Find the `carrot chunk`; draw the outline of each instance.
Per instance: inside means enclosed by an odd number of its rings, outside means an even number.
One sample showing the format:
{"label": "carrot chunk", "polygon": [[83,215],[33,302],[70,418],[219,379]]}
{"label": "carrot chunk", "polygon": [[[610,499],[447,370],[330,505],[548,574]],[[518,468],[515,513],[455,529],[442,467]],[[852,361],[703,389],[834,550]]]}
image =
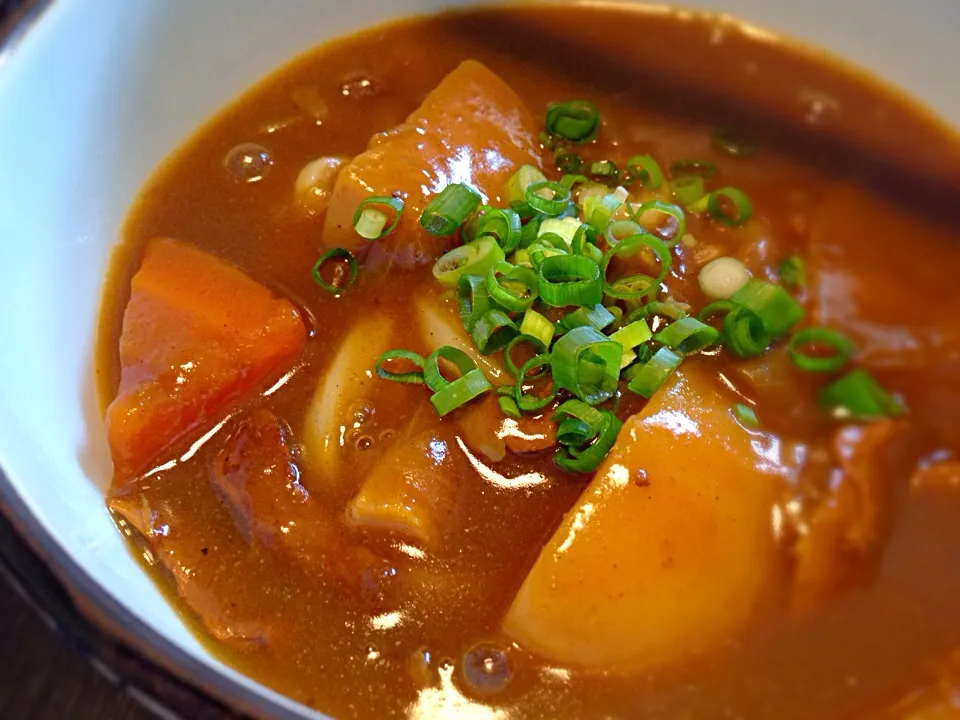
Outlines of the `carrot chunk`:
{"label": "carrot chunk", "polygon": [[306,330],[298,310],[287,300],[275,298],[270,291],[232,266],[183,242],[158,238],[148,244],[142,265],[131,281],[131,298],[125,311],[120,342],[121,379],[118,394],[107,410],[106,424],[117,480],[127,479],[144,470],[168,447],[215,420],[231,403],[295,357],[305,341]]}

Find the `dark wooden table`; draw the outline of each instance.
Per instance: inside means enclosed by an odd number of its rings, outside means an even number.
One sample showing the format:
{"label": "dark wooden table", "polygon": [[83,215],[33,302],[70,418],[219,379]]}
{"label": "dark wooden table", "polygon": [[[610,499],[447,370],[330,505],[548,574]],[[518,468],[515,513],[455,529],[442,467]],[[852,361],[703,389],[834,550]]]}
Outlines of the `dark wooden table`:
{"label": "dark wooden table", "polygon": [[[156,716],[94,668],[88,660],[72,649],[64,638],[47,624],[30,602],[0,572],[0,719],[13,720],[153,720]],[[23,0],[0,0],[0,24],[15,7],[22,4]]]}
{"label": "dark wooden table", "polygon": [[4,578],[0,576],[0,707],[0,718],[7,720],[152,720],[156,717],[104,676],[69,646],[59,634],[47,625],[31,604]]}

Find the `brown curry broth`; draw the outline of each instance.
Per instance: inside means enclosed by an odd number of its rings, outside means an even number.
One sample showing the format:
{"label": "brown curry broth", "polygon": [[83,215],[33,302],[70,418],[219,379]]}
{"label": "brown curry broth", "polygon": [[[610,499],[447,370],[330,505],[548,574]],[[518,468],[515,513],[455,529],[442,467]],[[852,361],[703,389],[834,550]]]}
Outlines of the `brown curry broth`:
{"label": "brown curry broth", "polygon": [[[204,127],[152,177],[131,212],[105,294],[97,367],[104,403],[114,396],[119,374],[116,346],[129,283],[144,242],[159,235],[184,239],[233,262],[252,276],[303,306],[316,325],[294,378],[269,398],[248,401],[267,405],[297,430],[319,374],[355,315],[386,312],[398,323],[410,323],[405,298],[431,280],[429,269],[390,276],[389,282],[364,274],[355,290],[335,299],[317,290],[306,272],[316,257],[321,221],[294,207],[291,188],[301,166],[318,155],[357,154],[373,134],[401,122],[444,75],[466,57],[483,61],[512,85],[536,115],[552,100],[585,97],[597,102],[606,124],[588,157],[624,159],[637,152],[653,152],[661,162],[695,156],[719,161],[722,182],[743,188],[754,202],[757,221],[734,233],[692,217],[688,229],[706,246],[731,254],[750,242],[767,265],[803,247],[806,226],[825,188],[824,168],[898,194],[956,187],[958,149],[945,130],[888,91],[818,59],[707,19],[574,7],[470,12],[393,24],[325,45],[281,69]],[[276,630],[264,648],[238,648],[206,639],[200,624],[175,596],[171,600],[211,650],[239,669],[287,695],[336,715],[374,717],[402,714],[419,692],[407,671],[408,658],[421,646],[431,650],[435,683],[442,657],[455,659],[476,640],[496,638],[499,621],[538,551],[589,479],[560,475],[547,456],[509,459],[495,468],[506,477],[540,471],[549,482],[512,491],[494,487],[457,459],[458,508],[442,548],[423,571],[410,559],[396,558],[396,582],[418,586],[398,628],[378,633],[369,622],[385,608],[367,596],[347,596],[265,549],[244,543],[208,482],[208,464],[221,445],[216,436],[189,461],[140,483],[151,503],[167,503],[183,531],[209,550],[198,573],[210,580],[238,617],[267,621]],[[960,573],[950,573],[960,550],[960,507],[905,501],[878,580],[867,590],[850,593],[801,620],[774,610],[760,614],[739,640],[715,655],[643,677],[621,678],[551,671],[547,662],[516,652],[516,681],[492,702],[531,717],[636,716],[843,716],[897,695],[924,678],[925,663],[960,643]],[[750,161],[722,159],[709,146],[712,124],[735,117],[758,130],[768,145]],[[276,164],[264,181],[250,185],[234,183],[221,164],[228,149],[244,141],[268,147]],[[843,100],[843,109],[811,128],[802,122],[811,105],[797,101],[797,88],[816,88]],[[328,120],[317,126],[294,105],[289,92],[298,85],[316,85],[331,109]],[[791,437],[823,442],[825,428],[770,417],[770,425]],[[670,284],[675,293],[699,306],[703,298],[681,260]],[[424,396],[412,407],[377,407],[400,430],[412,411],[430,411]],[[331,513],[340,513],[347,498],[327,495],[307,473],[303,482]],[[950,207],[932,190],[926,194],[928,214],[953,219]],[[360,476],[379,446],[352,454],[348,464]],[[437,713],[456,693],[434,691],[420,698]],[[343,95],[344,78],[371,78],[369,91]],[[911,156],[903,156],[903,136],[911,139]],[[852,227],[848,241],[867,244]],[[710,44],[719,27],[723,41]]]}

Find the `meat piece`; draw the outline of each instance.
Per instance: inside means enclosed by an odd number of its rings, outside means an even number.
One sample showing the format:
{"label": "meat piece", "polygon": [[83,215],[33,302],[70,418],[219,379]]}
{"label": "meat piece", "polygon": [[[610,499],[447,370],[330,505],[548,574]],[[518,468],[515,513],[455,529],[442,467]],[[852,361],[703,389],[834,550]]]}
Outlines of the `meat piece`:
{"label": "meat piece", "polygon": [[299,482],[300,474],[294,459],[289,429],[269,410],[255,410],[241,421],[212,463],[210,475],[211,482],[231,513],[238,528],[246,538],[281,552],[320,577],[351,582],[358,581],[365,559],[347,541],[343,530],[333,517],[327,515]]}
{"label": "meat piece", "polygon": [[[372,141],[368,150],[357,157],[340,172],[330,203],[322,239],[325,247],[342,247],[361,255],[371,248],[385,261],[408,266],[433,262],[446,247],[446,241],[430,236],[419,226],[420,213],[432,197],[450,183],[464,182],[483,192],[491,204],[497,204],[502,187],[519,165],[538,164],[537,125],[516,94],[490,70],[475,61],[466,61],[449,74],[399,128]],[[358,205],[370,195],[402,194],[406,206],[394,235],[371,245],[353,231],[353,218]]]}
{"label": "meat piece", "polygon": [[451,453],[454,439],[448,427],[433,419],[434,428],[415,430],[410,436],[398,438],[363,483],[347,508],[347,519],[353,526],[394,533],[434,550],[441,541],[445,524],[451,513],[456,495],[456,470]]}
{"label": "meat piece", "polygon": [[741,427],[731,411],[736,399],[703,364],[689,360],[622,429],[616,443],[592,481],[545,546],[504,619],[504,629],[515,641],[553,661],[595,669],[637,671],[665,664],[714,645],[735,634],[776,583],[777,543],[771,521],[772,509],[782,493],[787,470],[779,463],[777,438]]}
{"label": "meat piece", "polygon": [[286,300],[275,298],[269,290],[226,263],[187,244],[167,239],[149,241],[143,263],[131,281],[131,297],[125,311],[119,349],[122,372],[118,395],[106,412],[106,426],[117,478],[123,481],[141,472],[173,443],[214,422],[231,402],[292,361],[305,342],[306,332],[299,311]]}
{"label": "meat piece", "polygon": [[460,434],[467,446],[475,452],[483,454],[490,462],[499,462],[505,457],[507,449],[515,453],[525,453],[542,451],[554,447],[556,440],[555,435],[556,425],[550,418],[549,413],[536,416],[525,414],[518,419],[506,417],[500,409],[496,398],[491,392],[481,400],[470,405],[455,415]]}
{"label": "meat piece", "polygon": [[222,603],[214,589],[215,581],[211,574],[215,570],[205,558],[202,546],[181,534],[177,513],[167,506],[151,507],[147,497],[133,484],[120,489],[107,499],[107,504],[122,532],[131,537],[142,547],[148,560],[166,570],[173,586],[188,607],[199,616],[209,633],[218,640],[244,643],[267,643],[270,634],[268,625],[258,622],[240,618],[235,608],[228,603]]}
{"label": "meat piece", "polygon": [[[943,445],[960,449],[960,322],[960,294],[956,286],[955,268],[960,264],[960,236],[941,226],[924,234],[922,246],[910,241],[917,231],[909,213],[890,203],[880,205],[863,191],[838,184],[829,190],[812,226],[807,265],[813,321],[847,333],[859,347],[857,359],[889,389],[903,393],[915,421],[926,425]],[[913,293],[907,300],[901,290]]]}
{"label": "meat piece", "polygon": [[837,431],[834,437],[833,452],[837,467],[829,494],[819,503],[795,547],[796,563],[793,604],[799,611],[811,608],[846,588],[869,581],[890,532],[897,479],[906,480],[915,455],[913,437],[904,421],[882,420],[863,426],[847,426]]}

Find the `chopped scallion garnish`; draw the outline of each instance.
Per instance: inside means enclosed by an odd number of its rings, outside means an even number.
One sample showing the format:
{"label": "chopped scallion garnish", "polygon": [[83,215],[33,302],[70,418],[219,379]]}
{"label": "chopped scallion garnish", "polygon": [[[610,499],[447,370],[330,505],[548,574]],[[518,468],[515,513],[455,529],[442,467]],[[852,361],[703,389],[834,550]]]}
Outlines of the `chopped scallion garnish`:
{"label": "chopped scallion garnish", "polygon": [[[311,269],[311,275],[313,279],[322,289],[335,295],[339,295],[356,281],[359,273],[359,266],[353,254],[342,248],[332,248],[322,253]],[[330,284],[322,277],[321,270],[325,264],[339,260],[345,261],[348,269],[346,282],[341,285]]]}
{"label": "chopped scallion garnish", "polygon": [[[707,206],[707,211],[714,220],[728,226],[734,227],[742,225],[748,221],[752,215],[752,205],[747,195],[738,189],[731,187],[726,187],[710,193]],[[725,209],[726,204],[733,205],[730,210]]]}
{"label": "chopped scallion garnish", "polygon": [[711,326],[707,325],[692,317],[685,317],[668,325],[655,336],[656,341],[682,354],[687,355],[702,350],[716,343],[720,336],[720,332]]}
{"label": "chopped scallion garnish", "polygon": [[583,100],[575,100],[567,102],[550,104],[547,109],[545,126],[547,132],[571,142],[583,143],[593,139],[599,130],[600,124],[600,113],[594,104]]}
{"label": "chopped scallion garnish", "polygon": [[[401,198],[389,196],[375,196],[366,199],[358,206],[353,219],[353,226],[358,235],[369,241],[380,239],[391,233],[396,227],[403,212],[404,204]],[[388,223],[388,219],[392,214],[392,220]]]}
{"label": "chopped scallion garnish", "polygon": [[818,396],[820,406],[833,415],[841,419],[867,420],[901,415],[904,411],[903,405],[879,385],[865,370],[857,369],[845,375],[824,388]]}
{"label": "chopped scallion garnish", "polygon": [[484,277],[498,262],[503,262],[505,258],[503,250],[493,236],[483,236],[472,242],[450,250],[438,259],[432,270],[434,277],[443,285],[448,288],[455,287],[461,275],[473,275]]}
{"label": "chopped scallion garnish", "polygon": [[[610,247],[604,255],[599,266],[602,282],[602,293],[615,298],[626,299],[642,297],[657,289],[669,271],[671,264],[671,257],[668,248],[657,238],[648,234],[638,234],[622,240],[614,246]],[[648,247],[660,262],[659,273],[653,277],[643,274],[637,274],[612,281],[607,278],[607,272],[611,261],[618,255],[629,256]]]}
{"label": "chopped scallion garnish", "polygon": [[585,402],[594,405],[611,398],[616,390],[620,368],[621,346],[590,326],[581,326],[568,332],[555,343],[551,357],[551,366],[556,384],[572,393]]}
{"label": "chopped scallion garnish", "polygon": [[[839,332],[826,328],[806,328],[799,331],[792,336],[788,345],[788,352],[795,365],[802,370],[813,372],[833,372],[843,367],[853,356],[854,346],[851,340]],[[803,347],[807,345],[827,346],[831,352],[828,356],[814,355],[803,352]]]}
{"label": "chopped scallion garnish", "polygon": [[751,429],[755,429],[759,427],[759,422],[754,410],[751,406],[741,403],[734,404],[733,413],[737,420],[745,427]]}
{"label": "chopped scallion garnish", "polygon": [[634,373],[633,377],[628,386],[629,390],[647,399],[651,397],[654,393],[677,368],[683,360],[682,356],[675,353],[668,348],[662,347]]}
{"label": "chopped scallion garnish", "polygon": [[649,155],[634,155],[627,163],[626,167],[629,181],[638,180],[641,184],[642,189],[653,192],[658,191],[662,185],[663,179],[663,173],[656,161]]}
{"label": "chopped scallion garnish", "polygon": [[688,176],[683,176],[670,181],[670,187],[672,194],[677,203],[684,207],[691,206],[705,196],[705,186],[703,178],[699,176],[690,175]]}
{"label": "chopped scallion garnish", "polygon": [[430,234],[436,236],[451,236],[463,222],[476,210],[482,199],[478,192],[464,183],[456,183],[448,185],[428,203],[422,212],[420,219],[421,226]]}
{"label": "chopped scallion garnish", "polygon": [[[425,359],[417,353],[402,349],[393,349],[384,352],[378,359],[375,368],[378,376],[384,379],[402,383],[419,384],[425,384],[425,380],[423,370]],[[413,365],[415,370],[404,372],[394,372],[385,367],[385,363],[403,362]]]}
{"label": "chopped scallion garnish", "polygon": [[783,288],[760,279],[751,279],[739,290],[730,297],[735,304],[741,305],[752,311],[762,320],[767,331],[774,337],[782,336],[805,315],[804,310]]}
{"label": "chopped scallion garnish", "polygon": [[544,257],[537,267],[539,295],[544,304],[556,307],[571,305],[598,305],[602,299],[601,276],[600,269],[594,261],[584,256],[555,255],[548,257]]}
{"label": "chopped scallion garnish", "polygon": [[791,288],[805,285],[805,263],[802,257],[794,255],[786,258],[779,264],[778,271],[779,276],[784,285]]}

